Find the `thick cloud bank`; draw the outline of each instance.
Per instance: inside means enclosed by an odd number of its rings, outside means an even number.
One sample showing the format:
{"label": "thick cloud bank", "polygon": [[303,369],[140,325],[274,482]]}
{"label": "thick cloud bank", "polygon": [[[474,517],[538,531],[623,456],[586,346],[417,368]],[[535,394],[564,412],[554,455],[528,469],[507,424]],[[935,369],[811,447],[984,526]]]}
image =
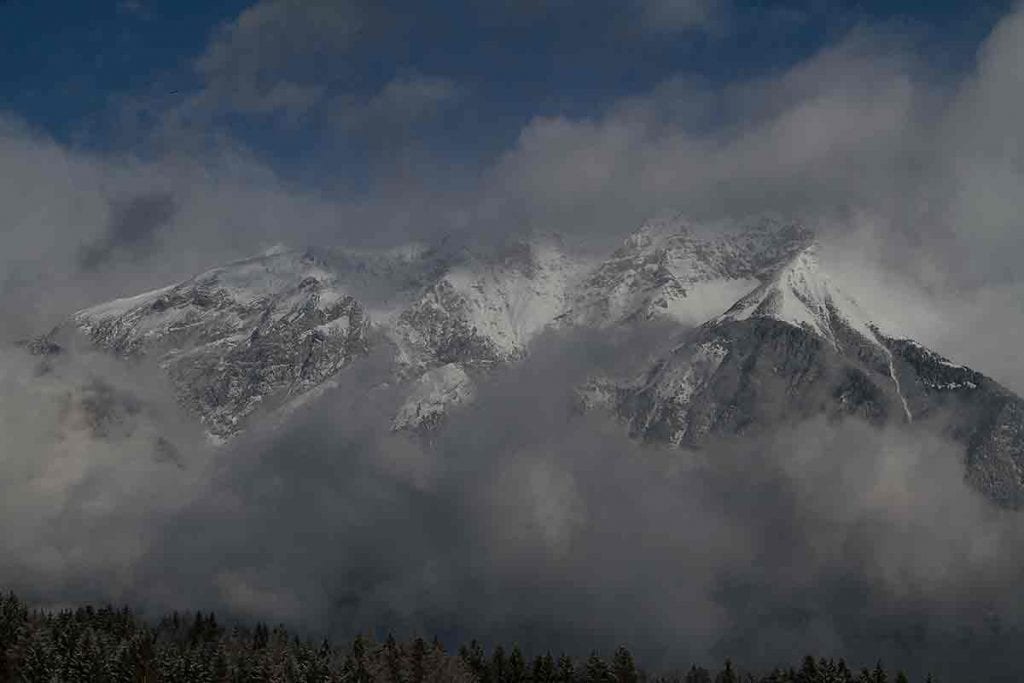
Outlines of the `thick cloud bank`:
{"label": "thick cloud bank", "polygon": [[[108,381],[68,393],[61,360],[42,376],[6,376],[4,432],[22,435],[5,454],[2,570],[6,584],[50,602],[113,598],[157,609],[186,605],[217,610],[228,616],[271,619],[343,637],[365,629],[517,641],[529,648],[565,647],[580,653],[628,641],[654,667],[732,657],[768,667],[812,650],[870,664],[878,656],[908,669],[952,673],[983,658],[992,673],[1020,674],[1009,645],[1019,637],[1024,519],[993,507],[964,483],[960,449],[933,436],[930,429],[880,431],[864,423],[811,421],[764,439],[726,441],[696,453],[636,444],[607,416],[575,413],[570,390],[592,369],[661,344],[668,331],[656,328],[602,341],[575,335],[551,341],[528,361],[498,375],[429,442],[389,434],[386,421],[399,397],[376,385],[380,358],[360,360],[339,386],[271,433],[252,433],[225,448],[205,448],[159,399],[160,388],[93,364]],[[161,450],[155,424],[177,444]]]}
{"label": "thick cloud bank", "polygon": [[[956,80],[930,73],[899,40],[863,29],[787,72],[716,89],[678,78],[588,117],[536,117],[498,156],[444,178],[419,154],[378,160],[381,177],[359,193],[297,187],[214,129],[200,132],[221,142],[203,151],[138,156],[70,150],[9,117],[0,119],[0,453],[0,583],[45,602],[115,599],[155,609],[200,607],[345,635],[360,629],[435,632],[445,637],[516,640],[528,647],[587,649],[629,643],[653,667],[726,657],[769,666],[809,651],[938,672],[980,671],[1019,681],[1024,663],[1010,660],[1020,637],[1024,517],[994,509],[965,486],[960,451],[920,428],[878,431],[860,423],[810,422],[761,440],[723,442],[697,454],[638,445],[605,415],[576,415],[568,393],[593,369],[635,362],[682,331],[645,328],[606,337],[552,336],[530,360],[498,374],[428,442],[390,434],[386,426],[398,397],[377,383],[387,359],[371,356],[343,371],[339,385],[274,429],[255,431],[221,449],[208,446],[190,418],[179,414],[155,368],[122,365],[83,349],[45,361],[14,345],[89,303],[154,287],[273,244],[391,244],[463,232],[487,240],[519,231],[560,230],[581,248],[602,248],[652,213],[678,208],[707,223],[770,210],[820,226],[859,298],[920,341],[1022,392],[1024,373],[1017,348],[1024,327],[1023,226],[1024,12],[1004,17],[979,52],[975,71]],[[219,105],[224,82],[253,82],[224,105],[232,111],[304,111],[323,98],[302,72],[304,40],[282,41],[289,77],[275,76],[273,55],[239,62],[232,46],[254,40],[289,3],[262,2],[218,35],[199,64],[206,84],[175,116]],[[343,102],[338,129],[346,132],[458,100],[460,86],[440,77],[408,74],[365,103]],[[707,22],[709,3],[679,3],[679,25]],[[160,134],[187,140],[201,123],[170,121]]]}

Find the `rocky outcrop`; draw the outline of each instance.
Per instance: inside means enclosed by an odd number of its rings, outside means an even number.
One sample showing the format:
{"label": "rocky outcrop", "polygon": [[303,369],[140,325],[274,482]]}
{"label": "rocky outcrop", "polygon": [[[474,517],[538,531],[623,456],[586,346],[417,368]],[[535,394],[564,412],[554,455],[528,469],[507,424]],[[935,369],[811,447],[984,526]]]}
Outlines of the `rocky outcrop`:
{"label": "rocky outcrop", "polygon": [[[602,330],[658,319],[679,325],[678,343],[637,377],[616,380],[596,377],[576,393],[580,410],[610,409],[636,438],[698,449],[712,439],[757,433],[816,416],[855,417],[874,424],[928,422],[964,445],[967,479],[1001,505],[1024,506],[1024,401],[990,379],[878,326],[823,272],[811,232],[795,224],[763,220],[725,230],[703,231],[676,218],[646,224],[605,260],[572,257],[555,238],[514,241],[481,249],[450,244],[372,253],[341,249],[298,252],[279,249],[213,270],[176,285],[80,311],[65,325],[85,335],[93,345],[122,358],[151,357],[167,372],[179,401],[202,421],[211,436],[224,440],[244,429],[257,411],[294,406],[330,385],[334,376],[377,346],[393,359],[380,382],[398,388],[397,410],[390,423],[393,430],[435,430],[453,407],[470,402],[489,373],[526,356],[546,329],[574,327]],[[50,333],[28,346],[41,357],[60,355],[60,334]]]}

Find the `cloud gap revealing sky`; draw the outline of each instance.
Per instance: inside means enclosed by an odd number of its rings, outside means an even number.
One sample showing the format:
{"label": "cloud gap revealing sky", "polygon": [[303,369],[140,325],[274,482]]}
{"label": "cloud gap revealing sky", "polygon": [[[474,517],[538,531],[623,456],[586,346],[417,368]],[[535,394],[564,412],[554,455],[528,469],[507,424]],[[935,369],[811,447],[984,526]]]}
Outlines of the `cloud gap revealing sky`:
{"label": "cloud gap revealing sky", "polygon": [[591,117],[622,97],[645,93],[669,78],[695,79],[714,87],[784,71],[855,30],[879,30],[918,47],[937,71],[959,73],[969,69],[978,43],[1011,5],[1006,0],[978,2],[844,2],[823,0],[780,4],[683,0],[518,1],[417,3],[344,1],[328,2],[163,2],[155,0],[38,3],[10,0],[4,3],[0,33],[5,55],[0,70],[0,97],[7,108],[58,138],[100,148],[118,148],[152,132],[171,109],[182,124],[222,126],[244,140],[272,163],[296,162],[327,141],[348,153],[372,154],[384,141],[366,133],[376,125],[418,123],[415,140],[455,159],[478,158],[512,142],[517,132],[533,115]]}

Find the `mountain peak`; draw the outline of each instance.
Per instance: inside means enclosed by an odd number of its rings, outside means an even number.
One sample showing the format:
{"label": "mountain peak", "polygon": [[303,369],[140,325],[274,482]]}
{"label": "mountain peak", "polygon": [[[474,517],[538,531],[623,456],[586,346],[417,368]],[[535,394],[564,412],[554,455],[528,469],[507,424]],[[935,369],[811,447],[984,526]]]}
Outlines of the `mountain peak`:
{"label": "mountain peak", "polygon": [[[211,270],[169,287],[79,311],[68,323],[96,346],[123,357],[150,356],[167,374],[179,403],[196,414],[211,436],[222,441],[240,432],[261,411],[289,410],[336,383],[335,376],[375,347],[391,356],[378,379],[398,386],[392,429],[434,429],[453,406],[470,401],[493,369],[523,358],[551,324],[597,328],[656,320],[679,325],[680,342],[631,382],[598,384],[580,405],[606,405],[626,421],[634,435],[697,448],[710,437],[734,435],[820,415],[854,416],[880,425],[891,419],[927,423],[930,415],[954,415],[950,435],[968,445],[969,477],[982,489],[1003,503],[1024,508],[1024,401],[977,373],[956,365],[912,342],[879,330],[864,311],[827,274],[812,232],[797,223],[767,219],[701,226],[678,215],[648,221],[615,252],[598,262],[569,253],[548,235],[379,250],[322,248],[301,252],[279,248]],[[51,334],[29,350],[51,354],[58,346]]]}
{"label": "mountain peak", "polygon": [[714,322],[746,320],[752,318],[770,318],[810,330],[835,344],[840,326],[849,329],[876,343],[875,328],[869,316],[855,300],[843,293],[823,269],[819,257],[820,245],[812,240],[790,258],[759,286],[738,301]]}
{"label": "mountain peak", "polygon": [[635,231],[625,238],[623,245],[624,249],[640,250],[663,247],[669,238],[687,237],[693,233],[693,223],[680,213],[657,216],[644,221]]}

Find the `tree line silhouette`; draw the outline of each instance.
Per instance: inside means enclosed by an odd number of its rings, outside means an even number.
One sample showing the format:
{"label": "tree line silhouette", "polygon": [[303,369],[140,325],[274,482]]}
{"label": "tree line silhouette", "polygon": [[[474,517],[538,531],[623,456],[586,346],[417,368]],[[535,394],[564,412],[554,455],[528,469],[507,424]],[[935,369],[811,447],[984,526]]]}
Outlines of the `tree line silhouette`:
{"label": "tree line silhouette", "polygon": [[880,664],[855,674],[843,661],[807,656],[799,666],[763,673],[741,672],[729,661],[714,671],[694,665],[688,670],[664,674],[647,673],[638,667],[628,649],[620,647],[607,658],[595,652],[585,659],[547,653],[527,659],[519,648],[499,645],[488,651],[475,640],[450,653],[436,640],[418,638],[402,643],[389,636],[382,643],[361,635],[344,647],[299,638],[282,626],[222,626],[213,614],[169,614],[152,625],[125,608],[87,606],[55,612],[31,609],[11,593],[0,597],[0,681],[52,682],[172,682],[193,683],[278,681],[282,682],[491,683],[825,683],[909,683],[903,672],[888,673]]}

